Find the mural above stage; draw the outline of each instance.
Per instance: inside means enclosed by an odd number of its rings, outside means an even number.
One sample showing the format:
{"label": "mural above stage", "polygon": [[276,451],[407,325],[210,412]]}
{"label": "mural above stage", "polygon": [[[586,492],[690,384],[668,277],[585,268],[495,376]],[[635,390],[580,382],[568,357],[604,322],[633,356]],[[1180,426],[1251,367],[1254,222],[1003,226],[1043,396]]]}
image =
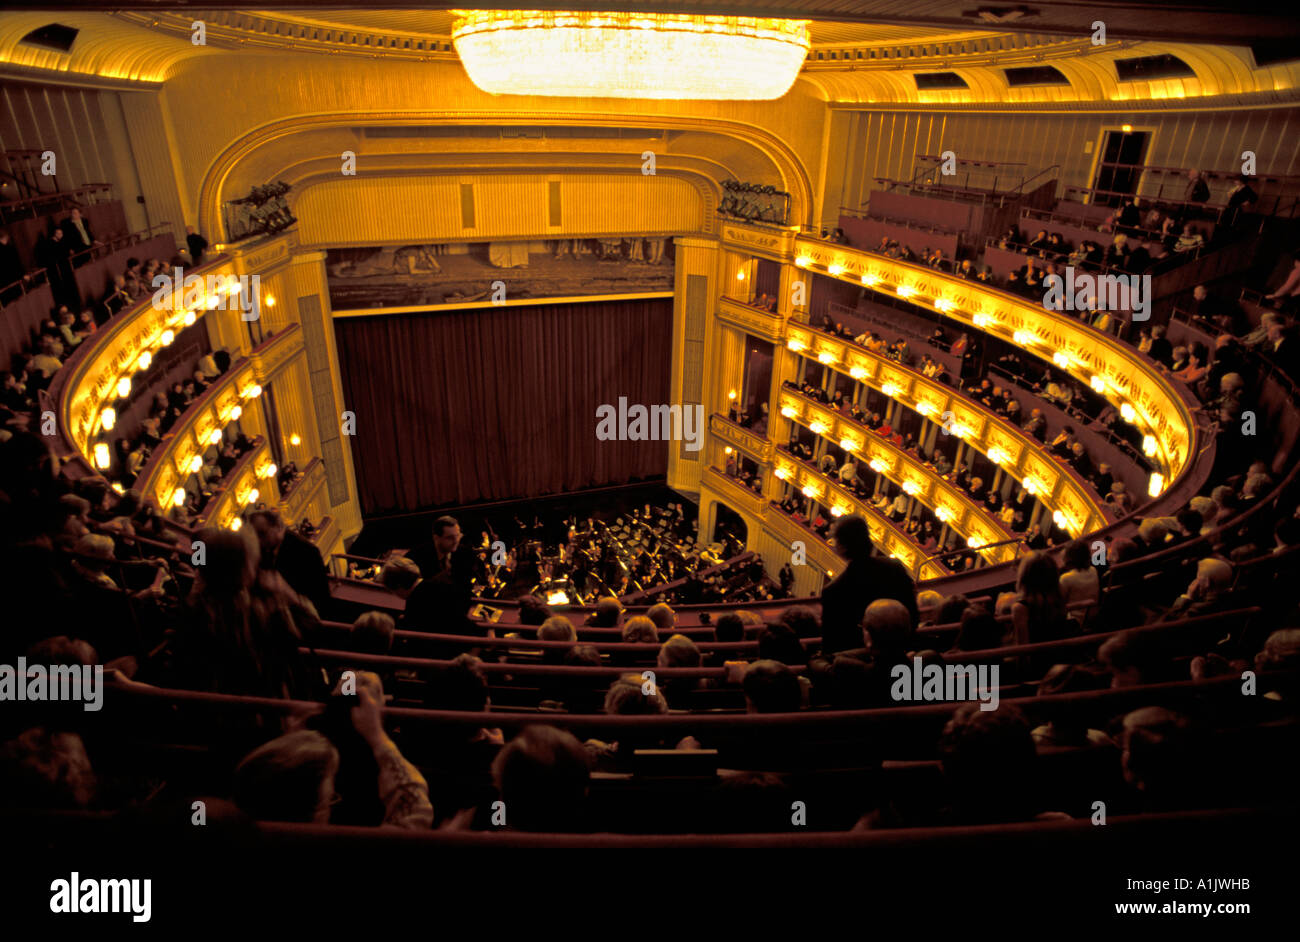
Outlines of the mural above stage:
{"label": "mural above stage", "polygon": [[673,291],[674,278],[673,247],[670,237],[623,237],[340,248],[327,249],[326,267],[332,309],[339,310],[465,304],[490,299],[493,281],[505,281],[507,300]]}

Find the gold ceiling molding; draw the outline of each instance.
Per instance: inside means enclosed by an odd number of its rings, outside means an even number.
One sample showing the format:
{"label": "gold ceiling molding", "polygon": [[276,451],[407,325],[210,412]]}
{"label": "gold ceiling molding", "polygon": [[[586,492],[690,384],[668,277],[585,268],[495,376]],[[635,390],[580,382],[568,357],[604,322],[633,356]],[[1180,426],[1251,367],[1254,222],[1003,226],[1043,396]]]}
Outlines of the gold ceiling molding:
{"label": "gold ceiling molding", "polygon": [[780,138],[759,126],[716,118],[695,118],[686,116],[603,114],[560,112],[428,112],[341,112],[294,116],[251,129],[229,143],[204,171],[197,204],[200,228],[211,233],[220,230],[220,202],[231,195],[224,192],[227,181],[239,164],[273,142],[304,130],[355,127],[363,125],[392,126],[525,125],[547,124],[600,127],[616,126],[698,131],[734,138],[753,146],[774,164],[781,188],[791,193],[791,219],[807,221],[814,211],[815,199],[811,177],[797,155]]}

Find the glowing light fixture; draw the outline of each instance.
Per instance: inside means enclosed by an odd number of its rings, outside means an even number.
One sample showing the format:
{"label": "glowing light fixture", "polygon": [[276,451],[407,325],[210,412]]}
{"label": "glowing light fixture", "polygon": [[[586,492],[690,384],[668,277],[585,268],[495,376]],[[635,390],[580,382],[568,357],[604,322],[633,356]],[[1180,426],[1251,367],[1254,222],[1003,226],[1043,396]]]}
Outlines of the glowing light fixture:
{"label": "glowing light fixture", "polygon": [[838,276],[844,272],[844,267],[837,263],[833,263],[827,266],[827,273],[832,276]]}
{"label": "glowing light fixture", "polygon": [[792,337],[787,342],[787,347],[792,351],[799,352],[807,348],[806,342],[798,338]]}
{"label": "glowing light fixture", "polygon": [[788,419],[793,419],[797,414],[797,410],[793,407],[788,405],[781,408],[781,414],[782,416]]}
{"label": "glowing light fixture", "polygon": [[818,360],[824,364],[830,364],[835,362],[837,358],[833,352],[827,351],[823,351],[818,354]]}
{"label": "glowing light fixture", "polygon": [[787,480],[789,476],[789,473],[787,469],[783,467],[779,467],[774,470],[773,475],[780,480]]}
{"label": "glowing light fixture", "polygon": [[568,604],[569,600],[567,593],[562,590],[559,590],[548,593],[546,601],[550,605]]}
{"label": "glowing light fixture", "polygon": [[817,486],[811,483],[808,483],[802,489],[803,495],[809,498],[816,498],[819,493]]}
{"label": "glowing light fixture", "polygon": [[884,395],[890,398],[897,396],[901,392],[901,388],[892,382],[887,382],[881,385],[881,390]]}
{"label": "glowing light fixture", "polygon": [[208,444],[217,445],[221,444],[223,437],[221,429],[213,429],[207,437]]}
{"label": "glowing light fixture", "polygon": [[862,275],[861,280],[863,284],[869,287],[874,286],[879,283],[880,279],[877,275],[870,273]]}
{"label": "glowing light fixture", "polygon": [[165,329],[160,336],[160,342],[162,346],[168,346],[174,342],[175,334],[173,330],[169,329]]}
{"label": "glowing light fixture", "polygon": [[939,312],[948,313],[955,309],[955,305],[952,301],[943,298],[935,299],[934,306]]}
{"label": "glowing light fixture", "polygon": [[995,464],[1002,465],[1009,461],[1010,455],[1003,449],[995,446],[988,449],[987,457]]}
{"label": "glowing light fixture", "polygon": [[917,412],[924,416],[931,416],[937,413],[937,407],[931,403],[926,401],[917,402],[916,409]]}
{"label": "glowing light fixture", "polygon": [[190,458],[187,464],[187,470],[191,473],[197,473],[202,467],[203,461],[201,455],[196,454]]}
{"label": "glowing light fixture", "polygon": [[1032,496],[1036,496],[1040,494],[1042,490],[1042,485],[1036,478],[1028,477],[1024,481],[1024,488],[1026,492]]}
{"label": "glowing light fixture", "polygon": [[131,390],[131,380],[129,376],[124,376],[119,378],[116,384],[116,393],[118,398],[127,398]]}
{"label": "glowing light fixture", "polygon": [[737,280],[744,281],[746,276],[744,271],[742,270],[737,272]]}
{"label": "glowing light fixture", "polygon": [[888,466],[885,462],[879,459],[872,459],[869,463],[870,468],[877,473],[883,473],[887,470]]}
{"label": "glowing light fixture", "polygon": [[973,320],[974,326],[981,329],[988,326],[992,323],[992,319],[988,314],[980,313],[973,314]]}
{"label": "glowing light fixture", "polygon": [[245,503],[250,504],[254,504],[259,499],[260,493],[257,488],[252,488],[247,492]]}
{"label": "glowing light fixture", "polygon": [[812,261],[810,257],[804,256],[800,256],[795,259],[796,267],[805,268],[809,267]]}
{"label": "glowing light fixture", "polygon": [[1058,351],[1054,353],[1052,358],[1054,363],[1058,366],[1064,369],[1068,369],[1071,365],[1071,360],[1068,354]]}
{"label": "glowing light fixture", "polygon": [[518,10],[456,10],[451,39],[473,84],[490,94],[702,100],[771,100],[783,96],[794,83],[810,47],[808,21],[663,13],[589,12]]}
{"label": "glowing light fixture", "polygon": [[868,375],[866,368],[859,366],[855,366],[850,369],[850,375],[853,379],[858,380],[864,379]]}
{"label": "glowing light fixture", "polygon": [[1107,386],[1105,379],[1099,375],[1095,375],[1090,378],[1090,385],[1094,392],[1101,394],[1105,393]]}
{"label": "glowing light fixture", "polygon": [[1157,439],[1152,435],[1149,434],[1144,436],[1142,445],[1143,453],[1148,457],[1154,457],[1157,452]]}
{"label": "glowing light fixture", "polygon": [[106,470],[110,467],[111,461],[111,455],[109,447],[106,443],[100,442],[94,444],[93,453],[95,467],[101,470]]}
{"label": "glowing light fixture", "polygon": [[948,523],[953,519],[954,515],[953,511],[948,506],[940,506],[934,511],[937,518],[944,523]]}
{"label": "glowing light fixture", "polygon": [[111,489],[116,493],[120,495],[125,494],[125,489],[122,484],[113,481],[110,485]]}
{"label": "glowing light fixture", "polygon": [[848,438],[843,438],[840,442],[840,447],[847,452],[853,452],[859,447],[858,443]]}
{"label": "glowing light fixture", "polygon": [[733,454],[733,448],[727,445],[724,449],[724,453],[727,455]]}
{"label": "glowing light fixture", "polygon": [[910,298],[916,294],[916,290],[910,286],[904,285],[899,285],[896,289],[896,293],[899,297]]}
{"label": "glowing light fixture", "polygon": [[142,371],[147,370],[152,362],[152,354],[148,351],[142,352],[137,360],[137,368]]}
{"label": "glowing light fixture", "polygon": [[114,409],[110,407],[106,407],[101,413],[100,419],[102,428],[107,431],[111,431],[114,427],[116,419],[116,413]]}
{"label": "glowing light fixture", "polygon": [[257,384],[253,384],[241,392],[241,398],[247,399],[260,397],[263,388]]}
{"label": "glowing light fixture", "polygon": [[290,444],[293,446],[297,446],[301,444],[301,437],[295,433],[290,435]]}
{"label": "glowing light fixture", "polygon": [[978,535],[971,535],[967,540],[968,546],[973,549],[979,549],[987,545],[987,541]]}
{"label": "glowing light fixture", "polygon": [[1055,524],[1060,528],[1065,529],[1067,525],[1067,519],[1064,513],[1060,509],[1053,512],[1052,518]]}
{"label": "glowing light fixture", "polygon": [[1133,423],[1136,419],[1137,415],[1135,408],[1131,403],[1125,402],[1120,404],[1120,414],[1123,420],[1129,423]]}
{"label": "glowing light fixture", "polygon": [[828,430],[828,426],[824,423],[820,421],[813,421],[809,427],[812,432],[819,435],[825,434]]}
{"label": "glowing light fixture", "polygon": [[231,521],[229,527],[233,531],[239,531],[242,526],[242,519],[239,517],[234,517]]}
{"label": "glowing light fixture", "polygon": [[1035,341],[1035,337],[1030,331],[1024,330],[1016,330],[1013,334],[1013,338],[1016,343],[1023,346],[1032,345]]}
{"label": "glowing light fixture", "polygon": [[224,417],[229,422],[237,421],[242,416],[242,407],[238,405],[234,405]]}
{"label": "glowing light fixture", "polygon": [[737,397],[737,391],[733,389],[729,391],[728,396],[728,400],[735,400]]}
{"label": "glowing light fixture", "polygon": [[911,480],[903,481],[902,488],[909,495],[914,496],[919,493],[921,489],[920,486],[917,482]]}
{"label": "glowing light fixture", "polygon": [[173,493],[172,498],[172,504],[176,507],[180,507],[184,505],[186,498],[186,492],[184,488],[176,488]]}
{"label": "glowing light fixture", "polygon": [[197,314],[193,311],[187,311],[184,316],[183,320],[184,326],[188,327],[193,325],[197,319]]}
{"label": "glowing light fixture", "polygon": [[1165,483],[1163,475],[1159,472],[1153,472],[1149,478],[1148,495],[1153,498],[1159,497],[1164,489]]}
{"label": "glowing light fixture", "polygon": [[843,516],[846,512],[846,508],[840,505],[835,505],[831,510],[832,516],[837,517]]}

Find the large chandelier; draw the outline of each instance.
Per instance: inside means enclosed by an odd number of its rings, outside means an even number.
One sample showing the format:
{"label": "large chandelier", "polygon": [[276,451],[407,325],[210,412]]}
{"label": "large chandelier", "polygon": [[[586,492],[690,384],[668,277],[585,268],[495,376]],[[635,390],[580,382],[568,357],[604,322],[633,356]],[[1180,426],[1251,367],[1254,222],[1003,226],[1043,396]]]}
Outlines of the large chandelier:
{"label": "large chandelier", "polygon": [[809,50],[808,22],[768,18],[645,13],[457,10],[452,32],[455,47],[473,83],[491,94],[667,99],[770,100],[783,96],[792,85]]}

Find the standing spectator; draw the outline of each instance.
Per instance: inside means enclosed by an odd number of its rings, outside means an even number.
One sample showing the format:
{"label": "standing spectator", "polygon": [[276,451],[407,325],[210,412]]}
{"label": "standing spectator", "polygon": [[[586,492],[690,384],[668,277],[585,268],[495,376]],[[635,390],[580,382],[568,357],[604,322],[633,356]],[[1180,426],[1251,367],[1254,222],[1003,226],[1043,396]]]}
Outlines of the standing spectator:
{"label": "standing spectator", "polygon": [[867,606],[878,599],[894,599],[906,606],[913,628],[918,622],[914,582],[901,563],[893,558],[873,558],[870,530],[865,519],[859,515],[843,516],[834,528],[834,542],[849,562],[844,572],[822,591],[822,616],[823,650],[829,652],[855,648],[861,645],[861,621]]}
{"label": "standing spectator", "polygon": [[100,243],[95,239],[87,221],[82,215],[79,209],[74,208],[68,217],[63,220],[60,224],[70,245],[69,252],[73,254],[80,253]]}
{"label": "standing spectator", "polygon": [[279,573],[294,591],[311,602],[318,613],[323,612],[330,595],[327,574],[319,551],[314,544],[288,529],[276,510],[266,509],[255,511],[249,515],[249,522],[257,535],[261,552],[261,568]]}
{"label": "standing spectator", "polygon": [[187,226],[187,232],[186,241],[188,249],[193,264],[196,268],[201,264],[205,252],[210,243],[200,234],[196,230],[194,226]]}
{"label": "standing spectator", "polygon": [[25,268],[18,254],[16,247],[11,244],[9,232],[0,230],[0,303],[7,303],[18,297],[21,293],[20,289],[13,288],[17,283],[24,280],[26,276]]}

